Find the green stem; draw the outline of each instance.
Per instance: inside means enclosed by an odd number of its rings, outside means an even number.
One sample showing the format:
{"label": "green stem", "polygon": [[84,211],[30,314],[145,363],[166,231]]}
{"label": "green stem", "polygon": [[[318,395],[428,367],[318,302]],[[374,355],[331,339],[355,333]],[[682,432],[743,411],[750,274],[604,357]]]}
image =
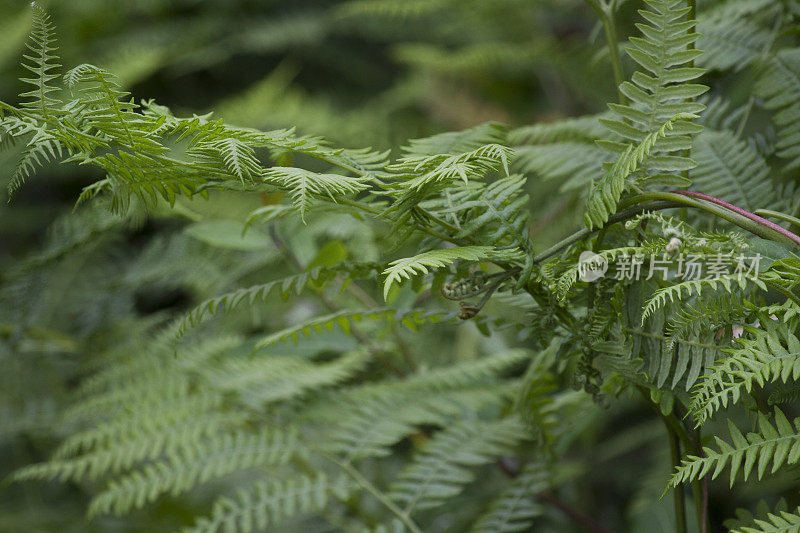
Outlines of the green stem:
{"label": "green stem", "polygon": [[[718,204],[672,192],[648,192],[626,199],[620,203],[620,208],[629,207],[633,205],[659,200],[701,209],[738,226],[762,238],[791,245],[800,248],[798,241],[787,236],[787,234],[767,226],[767,220],[763,224],[723,206]],[[795,238],[800,239],[800,237],[794,236]]]}
{"label": "green stem", "polygon": [[618,48],[618,40],[612,5],[601,4],[596,0],[586,0],[589,5],[593,8],[598,15],[603,25],[613,71],[616,86],[620,103],[626,103],[626,98],[620,88],[624,79],[622,66]]}
{"label": "green stem", "polygon": [[[680,485],[673,490],[676,524],[676,533],[686,533],[687,529],[686,521],[685,500],[682,485]],[[669,440],[672,463],[674,467],[680,466],[680,441],[678,435],[673,432],[671,428],[667,424],[666,428],[669,435]]]}
{"label": "green stem", "polygon": [[754,214],[764,217],[772,217],[795,225],[800,227],[800,219],[788,214],[776,211],[764,209],[759,209],[754,211]]}

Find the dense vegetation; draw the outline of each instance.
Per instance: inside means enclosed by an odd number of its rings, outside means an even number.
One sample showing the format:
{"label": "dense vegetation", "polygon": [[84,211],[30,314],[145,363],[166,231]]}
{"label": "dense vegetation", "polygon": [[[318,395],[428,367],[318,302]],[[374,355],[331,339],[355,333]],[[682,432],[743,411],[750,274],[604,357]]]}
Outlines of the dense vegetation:
{"label": "dense vegetation", "polygon": [[91,0],[31,7],[0,3],[0,158],[10,203],[3,210],[0,300],[0,442],[4,531],[696,531],[787,532],[800,530],[796,465],[800,459],[800,259],[798,171],[800,167],[800,4],[795,0],[574,0],[378,0],[216,3],[182,0],[111,6]]}

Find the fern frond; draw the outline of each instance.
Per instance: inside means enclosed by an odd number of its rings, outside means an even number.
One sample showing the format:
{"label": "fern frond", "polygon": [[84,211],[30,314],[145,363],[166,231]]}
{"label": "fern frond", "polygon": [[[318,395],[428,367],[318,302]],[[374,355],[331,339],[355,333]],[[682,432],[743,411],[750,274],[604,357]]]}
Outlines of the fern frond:
{"label": "fern frond", "polygon": [[178,495],[198,485],[234,472],[260,466],[284,464],[300,449],[295,433],[264,430],[256,434],[242,432],[221,434],[206,441],[196,442],[169,455],[166,460],[152,464],[110,482],[106,489],[95,497],[90,504],[88,513],[90,517],[105,513],[124,514],[155,500],[164,494]]}
{"label": "fern frond", "polygon": [[313,204],[314,199],[322,199],[336,201],[336,197],[358,193],[368,187],[368,178],[345,176],[334,174],[321,174],[298,168],[284,167],[273,167],[263,171],[262,178],[266,183],[274,185],[280,189],[288,191],[303,219]]}
{"label": "fern frond", "polygon": [[550,437],[549,433],[555,421],[550,418],[554,403],[551,393],[557,389],[555,376],[551,370],[562,342],[558,339],[554,339],[548,347],[535,355],[522,379],[522,383],[514,407],[517,414],[525,424],[530,434],[535,437],[538,445],[546,445]]}
{"label": "fern frond", "polygon": [[451,195],[448,201],[449,206],[441,212],[451,213],[459,220],[460,230],[456,233],[455,238],[475,237],[485,234],[479,241],[496,246],[514,245],[523,249],[528,248],[527,224],[528,216],[527,209],[528,196],[524,191],[526,181],[524,177],[516,175],[500,179],[487,185],[475,187],[464,187],[456,189]]}
{"label": "fern frond", "polygon": [[413,310],[397,310],[389,308],[376,308],[372,309],[352,310],[344,310],[311,319],[305,322],[274,333],[260,340],[254,347],[254,352],[281,341],[285,341],[291,338],[296,343],[301,333],[307,336],[311,336],[313,332],[321,333],[325,328],[329,331],[333,330],[334,326],[338,326],[344,333],[349,334],[351,323],[368,319],[373,321],[384,320],[402,325],[412,330],[416,329],[418,325],[428,322],[435,323],[446,319],[450,313]]}
{"label": "fern frond", "polygon": [[511,483],[491,504],[487,512],[480,516],[469,532],[474,533],[510,533],[528,531],[532,524],[534,519],[546,513],[546,508],[536,500],[535,495],[548,489],[550,477],[547,467],[542,462],[532,462],[525,466],[520,474]]}
{"label": "fern frond", "polygon": [[[558,299],[563,302],[566,298],[572,288],[578,281],[581,270],[584,266],[582,262],[578,261],[561,274],[554,291]],[[608,264],[615,260],[619,256],[626,256],[649,255],[650,250],[646,248],[633,246],[635,247],[626,247],[616,248],[598,251],[596,255]]]}
{"label": "fern frond", "polygon": [[407,516],[415,512],[436,507],[444,503],[448,499],[460,493],[464,486],[474,480],[474,474],[470,468],[489,463],[501,454],[510,452],[514,446],[525,438],[525,431],[521,422],[515,418],[508,418],[495,422],[465,421],[449,427],[434,436],[392,485],[389,497],[402,507]]}
{"label": "fern frond", "polygon": [[766,16],[774,16],[776,5],[769,0],[748,0],[723,2],[709,7],[698,15],[697,31],[700,35],[696,46],[704,52],[696,61],[702,66],[709,69],[724,70],[732,69],[739,71],[749,66],[761,56],[770,38],[770,33],[758,21]]}
{"label": "fern frond", "polygon": [[9,181],[7,186],[9,195],[13,194],[23,184],[26,179],[30,177],[36,167],[40,167],[47,163],[63,155],[62,143],[46,129],[37,129],[33,136],[27,144],[19,161],[16,168]]}
{"label": "fern frond", "polygon": [[718,296],[707,299],[699,299],[693,304],[685,304],[674,312],[667,325],[665,331],[666,335],[669,339],[667,343],[667,349],[673,349],[679,340],[691,337],[737,321],[741,321],[755,309],[739,292],[731,295]]}
{"label": "fern frond", "polygon": [[334,278],[337,274],[345,272],[354,277],[368,277],[377,270],[373,265],[341,265],[333,268],[322,266],[313,267],[307,271],[280,279],[229,292],[209,299],[197,305],[184,316],[177,328],[177,335],[181,336],[189,329],[196,326],[222,312],[229,313],[243,303],[251,305],[258,300],[265,301],[276,289],[283,300],[287,300],[290,296],[299,295],[311,283],[321,286]]}
{"label": "fern frond", "polygon": [[782,412],[776,408],[775,413],[774,426],[763,412],[758,413],[759,432],[751,432],[745,436],[729,419],[728,426],[732,440],[732,444],[718,437],[714,437],[718,448],[704,447],[705,457],[688,456],[675,471],[669,483],[669,487],[677,487],[680,483],[693,481],[702,477],[712,471],[710,479],[715,479],[730,464],[730,486],[732,487],[737,475],[741,471],[746,482],[754,467],[757,467],[757,476],[760,481],[772,461],[772,474],[783,466],[797,463],[800,458],[800,419],[796,419],[793,426]]}
{"label": "fern frond", "polygon": [[513,153],[511,148],[498,144],[488,144],[471,151],[457,154],[442,154],[418,156],[414,155],[405,156],[387,168],[393,171],[415,177],[401,183],[403,188],[418,191],[427,185],[441,182],[449,183],[460,178],[466,184],[472,179],[480,178],[489,172],[494,172],[502,169],[507,177],[509,173],[509,162]]}
{"label": "fern frond", "polygon": [[[622,194],[629,185],[628,179],[640,169],[645,160],[650,161],[650,156],[660,141],[666,138],[669,132],[673,131],[678,121],[686,121],[700,116],[688,113],[679,113],[666,120],[658,129],[648,134],[635,146],[631,143],[600,180],[594,183],[587,199],[585,217],[586,226],[590,228],[601,227],[607,222],[609,216],[616,211],[617,205]],[[670,159],[669,168],[660,168],[655,164],[651,162],[650,167],[659,170],[688,170],[693,164],[682,159]],[[665,162],[667,156],[661,155],[658,161]]]}
{"label": "fern frond", "polygon": [[762,387],[768,382],[779,381],[786,383],[790,378],[795,381],[800,379],[800,341],[792,332],[791,324],[779,323],[762,316],[760,328],[746,327],[745,330],[751,338],[734,339],[738,344],[737,348],[725,350],[729,355],[703,375],[694,390],[689,410],[699,425],[712,417],[716,411],[740,400],[743,391],[749,393],[755,384]]}
{"label": "fern frond", "polygon": [[457,155],[478,150],[488,145],[504,145],[508,128],[500,123],[488,122],[460,131],[440,133],[429,137],[409,140],[407,144],[402,148],[404,153],[410,157],[419,157],[436,156],[442,154]]}
{"label": "fern frond", "polygon": [[646,303],[642,316],[642,324],[657,310],[666,306],[667,302],[675,303],[693,295],[699,295],[708,289],[718,291],[718,285],[728,293],[732,294],[738,288],[743,290],[747,288],[748,283],[752,283],[762,290],[767,291],[767,285],[755,275],[733,273],[720,276],[719,278],[713,278],[693,280],[689,280],[662,288],[657,290]]}
{"label": "fern frond", "polygon": [[351,491],[350,484],[344,478],[330,479],[324,474],[319,472],[313,477],[300,476],[286,480],[271,480],[261,481],[246,489],[240,489],[234,498],[222,497],[215,502],[210,516],[198,518],[192,527],[183,529],[183,533],[212,533],[234,531],[245,533],[264,530],[270,526],[278,525],[296,516],[309,514],[321,511],[327,506],[330,494],[342,499]]}
{"label": "fern frond", "polygon": [[498,254],[493,246],[466,246],[460,247],[432,250],[412,257],[400,259],[391,262],[383,274],[387,276],[384,282],[384,298],[388,297],[389,291],[394,283],[399,283],[417,274],[425,274],[434,269],[442,268],[453,263],[458,260],[475,261],[486,260]]}
{"label": "fern frond", "polygon": [[225,360],[220,364],[203,371],[208,386],[229,394],[234,394],[246,405],[258,410],[269,404],[301,397],[309,391],[319,391],[345,381],[363,370],[369,361],[368,354],[363,350],[344,355],[330,362],[322,363],[313,363],[295,356],[274,356],[242,359],[238,358]]}
{"label": "fern frond", "polygon": [[46,118],[56,109],[60,107],[60,102],[50,95],[59,89],[48,84],[60,76],[52,71],[62,65],[55,62],[59,59],[55,54],[57,47],[54,26],[45,10],[36,3],[32,3],[33,19],[29,42],[25,45],[34,55],[23,55],[27,62],[22,62],[22,66],[34,74],[35,78],[21,78],[21,81],[33,86],[32,90],[20,94],[21,98],[28,99],[22,103],[23,107],[36,111],[39,116]]}
{"label": "fern frond", "polygon": [[698,163],[691,175],[695,189],[724,200],[750,211],[767,208],[780,208],[783,199],[777,196],[775,185],[770,177],[770,168],[752,144],[738,139],[729,131],[718,132],[706,130],[696,137],[691,156]]}
{"label": "fern frond", "polygon": [[523,350],[510,350],[484,358],[416,374],[402,381],[389,384],[362,385],[340,395],[337,400],[321,402],[310,415],[313,420],[327,421],[336,420],[326,448],[350,461],[363,457],[384,456],[390,453],[390,446],[416,430],[416,426],[424,424],[447,426],[454,416],[463,417],[465,413],[476,413],[491,406],[507,405],[516,389],[499,377],[505,372],[521,363],[530,356]]}
{"label": "fern frond", "polygon": [[755,93],[764,99],[764,107],[774,111],[773,120],[778,129],[777,155],[787,160],[786,170],[797,169],[800,165],[800,123],[797,119],[800,114],[800,48],[788,48],[780,51],[769,60],[757,82],[754,88]]}
{"label": "fern frond", "polygon": [[[623,82],[618,89],[631,102],[626,104],[608,104],[618,119],[600,119],[604,125],[624,139],[625,143],[598,141],[604,147],[623,154],[622,159],[629,158],[634,150],[631,146],[640,146],[669,121],[675,120],[669,132],[665,131],[657,149],[648,158],[643,170],[645,178],[657,173],[673,173],[694,167],[693,161],[678,153],[691,148],[691,136],[703,128],[685,119],[702,111],[705,106],[692,100],[708,90],[706,86],[689,82],[701,76],[704,70],[685,65],[699,56],[701,52],[689,47],[700,35],[691,31],[696,21],[682,19],[690,9],[680,7],[680,0],[646,1],[649,10],[638,11],[647,22],[636,24],[644,37],[630,37],[631,46],[626,48],[628,54],[642,69],[633,74],[632,81]],[[594,194],[598,200],[591,203],[597,210],[589,216],[591,224],[600,225],[607,219],[606,210],[613,210],[625,184],[610,177],[602,195]],[[674,119],[679,114],[687,118]]]}
{"label": "fern frond", "polygon": [[765,517],[761,518],[754,518],[752,521],[753,526],[734,526],[729,533],[797,533],[800,529],[800,506],[793,511],[789,512],[784,510],[777,510],[767,513]]}

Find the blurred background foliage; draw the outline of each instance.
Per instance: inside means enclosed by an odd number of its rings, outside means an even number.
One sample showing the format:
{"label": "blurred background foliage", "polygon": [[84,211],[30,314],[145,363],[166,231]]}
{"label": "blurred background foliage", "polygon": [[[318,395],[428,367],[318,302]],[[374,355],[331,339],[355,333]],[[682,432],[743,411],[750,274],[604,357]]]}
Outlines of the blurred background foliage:
{"label": "blurred background foliage", "polygon": [[[144,0],[133,2],[73,0],[44,3],[57,27],[61,61],[66,67],[89,61],[116,73],[135,99],[153,99],[181,115],[210,113],[234,124],[264,129],[294,127],[302,134],[322,135],[344,148],[369,146],[397,152],[406,139],[497,121],[515,127],[604,111],[617,94],[596,14],[581,0],[446,0],[260,1]],[[0,327],[0,477],[45,458],[70,429],[59,418],[82,375],[97,367],[99,354],[127,337],[135,348],[147,327],[231,288],[292,273],[275,249],[264,251],[268,236],[255,230],[239,239],[239,228],[247,213],[269,199],[231,193],[214,195],[215,202],[178,202],[178,215],[159,212],[119,219],[100,209],[86,208],[71,214],[81,188],[99,179],[95,171],[74,165],[48,165],[0,209],[0,267],[4,283]],[[585,426],[565,469],[562,496],[614,531],[673,531],[672,503],[658,500],[670,462],[664,431],[644,406],[614,404],[610,410],[578,412],[561,423]],[[174,498],[124,519],[103,518],[85,522],[86,487],[53,483],[0,485],[0,531],[161,531],[190,520],[196,509]],[[373,260],[384,238],[379,229],[340,214],[300,223],[289,221],[280,230],[302,264],[340,259]],[[568,142],[561,160],[573,165],[540,172],[540,177],[578,176],[577,181],[530,179],[532,233],[540,249],[580,223],[579,188],[590,178]],[[429,354],[431,367],[502,348],[503,339],[482,337],[473,323],[402,334],[410,350]],[[0,99],[15,103],[24,71],[18,66],[32,15],[27,2],[0,0]],[[269,303],[259,316],[235,316],[261,331],[279,328],[319,311],[319,302],[304,297],[289,305]],[[570,531],[578,526],[557,504],[548,510],[549,523],[536,531]],[[632,34],[637,2],[623,2],[618,15],[620,40]],[[741,502],[714,498],[713,517],[730,517]],[[308,349],[346,349],[349,339],[332,334]],[[0,169],[12,169],[19,152],[12,149],[0,153]],[[537,155],[534,148],[519,151],[518,167]],[[748,85],[747,76],[725,75],[724,83]],[[518,130],[516,139],[537,138],[537,131]],[[780,479],[773,492],[780,493],[791,482]],[[375,295],[378,283],[363,288]]]}

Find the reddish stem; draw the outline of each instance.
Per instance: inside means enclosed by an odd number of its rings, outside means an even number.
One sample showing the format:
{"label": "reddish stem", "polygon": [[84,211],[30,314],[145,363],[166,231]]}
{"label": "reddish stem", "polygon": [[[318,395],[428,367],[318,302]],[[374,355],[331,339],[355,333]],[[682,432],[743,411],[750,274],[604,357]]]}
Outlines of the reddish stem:
{"label": "reddish stem", "polygon": [[783,235],[800,246],[800,237],[792,232],[770,221],[741,208],[718,198],[700,192],[681,190],[669,191],[675,194],[701,199],[719,205],[751,220],[761,225],[769,228]]}

